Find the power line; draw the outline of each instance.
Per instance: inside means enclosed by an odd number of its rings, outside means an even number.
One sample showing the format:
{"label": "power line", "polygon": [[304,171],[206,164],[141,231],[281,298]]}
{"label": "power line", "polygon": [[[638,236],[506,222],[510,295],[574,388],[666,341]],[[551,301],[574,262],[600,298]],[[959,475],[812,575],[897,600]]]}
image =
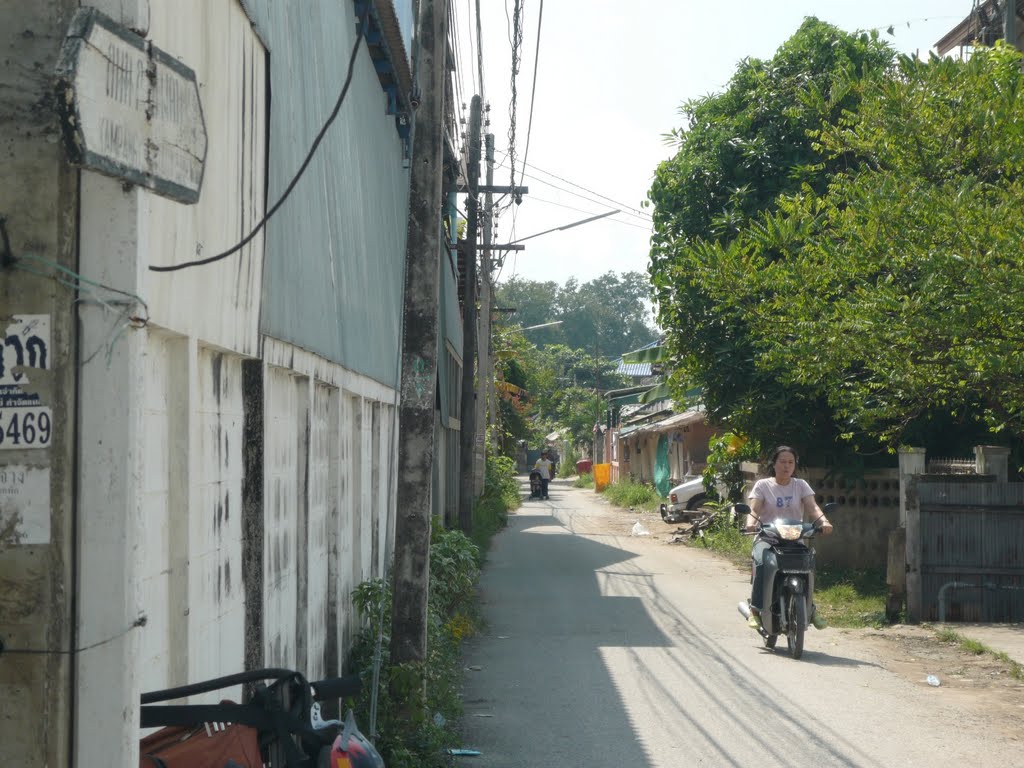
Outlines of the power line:
{"label": "power line", "polygon": [[553,183],[548,180],[540,178],[531,174],[524,174],[524,176],[537,180],[552,188],[566,193],[595,204],[602,205],[606,204],[602,200],[610,202],[620,207],[623,213],[627,214],[647,224],[651,223],[651,219],[648,215],[637,212],[633,209],[612,199],[598,193],[591,192],[590,194],[602,199],[601,200],[595,199],[558,185]]}
{"label": "power line", "polygon": [[354,65],[368,21],[368,10],[359,21],[356,37],[348,63],[348,72],[338,99],[332,111],[313,142],[302,164],[281,196],[250,233],[234,246],[227,250],[213,256],[176,265],[166,266],[150,266],[148,270],[158,272],[171,272],[191,267],[204,265],[221,260],[237,252],[254,239],[270,219],[281,207],[287,199],[308,167],[326,133],[338,115],[347,95],[354,72]]}
{"label": "power line", "polygon": [[[529,198],[531,203],[536,202],[552,205],[587,214],[591,214],[594,212],[546,199],[537,197],[535,194],[531,193]],[[624,221],[620,219],[613,219],[612,222],[648,231],[651,228],[629,221]],[[620,212],[626,213],[624,210]]]}
{"label": "power line", "polygon": [[[624,212],[631,212],[635,215],[646,220],[650,220],[652,216],[641,209],[627,205],[554,173],[540,168],[533,164],[524,163],[534,170],[556,179],[584,191],[605,201],[625,209]],[[536,176],[530,175],[530,178],[533,178],[557,189],[562,188]],[[577,194],[567,190],[561,189],[572,194]]]}

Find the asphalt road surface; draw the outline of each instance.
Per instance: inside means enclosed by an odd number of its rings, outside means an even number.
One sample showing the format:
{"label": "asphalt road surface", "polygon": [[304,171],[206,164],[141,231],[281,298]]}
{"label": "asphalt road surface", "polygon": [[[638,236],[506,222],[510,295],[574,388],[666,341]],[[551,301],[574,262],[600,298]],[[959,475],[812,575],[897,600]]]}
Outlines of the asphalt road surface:
{"label": "asphalt road surface", "polygon": [[[634,519],[604,503],[594,492],[554,482],[549,501],[526,500],[494,541],[480,585],[487,627],[466,645],[464,747],[481,751],[479,757],[456,757],[456,765],[495,768],[566,766],[593,768],[678,768],[682,766],[860,766],[865,767],[1024,766],[1020,726],[1024,706],[994,718],[977,700],[961,697],[956,690],[891,672],[880,648],[852,631],[808,629],[803,659],[791,660],[782,637],[777,652],[766,651],[735,609],[738,601],[749,594],[749,583],[740,570],[708,552],[657,538],[629,536]],[[663,534],[665,525],[648,517],[645,524]]]}

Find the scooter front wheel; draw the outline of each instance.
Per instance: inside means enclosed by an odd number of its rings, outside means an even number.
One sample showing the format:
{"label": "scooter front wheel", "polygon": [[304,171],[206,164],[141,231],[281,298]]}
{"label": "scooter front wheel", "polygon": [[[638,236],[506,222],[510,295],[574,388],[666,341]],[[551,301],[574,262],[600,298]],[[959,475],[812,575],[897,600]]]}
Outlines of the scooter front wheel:
{"label": "scooter front wheel", "polygon": [[793,595],[789,601],[788,612],[788,618],[787,641],[790,654],[793,659],[800,659],[803,653],[805,629],[807,623],[806,602],[802,595]]}

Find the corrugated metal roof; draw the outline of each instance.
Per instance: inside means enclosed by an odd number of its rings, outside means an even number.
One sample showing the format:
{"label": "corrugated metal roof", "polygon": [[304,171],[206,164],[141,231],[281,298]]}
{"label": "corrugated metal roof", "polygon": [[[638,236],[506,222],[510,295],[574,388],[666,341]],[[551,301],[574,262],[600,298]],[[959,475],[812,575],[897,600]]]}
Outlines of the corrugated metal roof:
{"label": "corrugated metal roof", "polygon": [[652,375],[652,363],[625,363],[620,360],[616,369],[616,373],[632,377],[646,377]]}

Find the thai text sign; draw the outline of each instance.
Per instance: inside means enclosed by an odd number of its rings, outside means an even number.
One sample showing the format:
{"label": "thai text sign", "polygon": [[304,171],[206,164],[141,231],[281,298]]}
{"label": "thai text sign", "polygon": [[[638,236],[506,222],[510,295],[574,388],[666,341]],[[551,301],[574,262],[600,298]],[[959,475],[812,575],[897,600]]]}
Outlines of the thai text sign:
{"label": "thai text sign", "polygon": [[57,93],[65,142],[72,162],[148,188],[161,195],[186,203],[195,203],[200,195],[207,144],[207,139],[195,73],[189,67],[97,11],[90,8],[78,10],[72,21],[57,67]]}

